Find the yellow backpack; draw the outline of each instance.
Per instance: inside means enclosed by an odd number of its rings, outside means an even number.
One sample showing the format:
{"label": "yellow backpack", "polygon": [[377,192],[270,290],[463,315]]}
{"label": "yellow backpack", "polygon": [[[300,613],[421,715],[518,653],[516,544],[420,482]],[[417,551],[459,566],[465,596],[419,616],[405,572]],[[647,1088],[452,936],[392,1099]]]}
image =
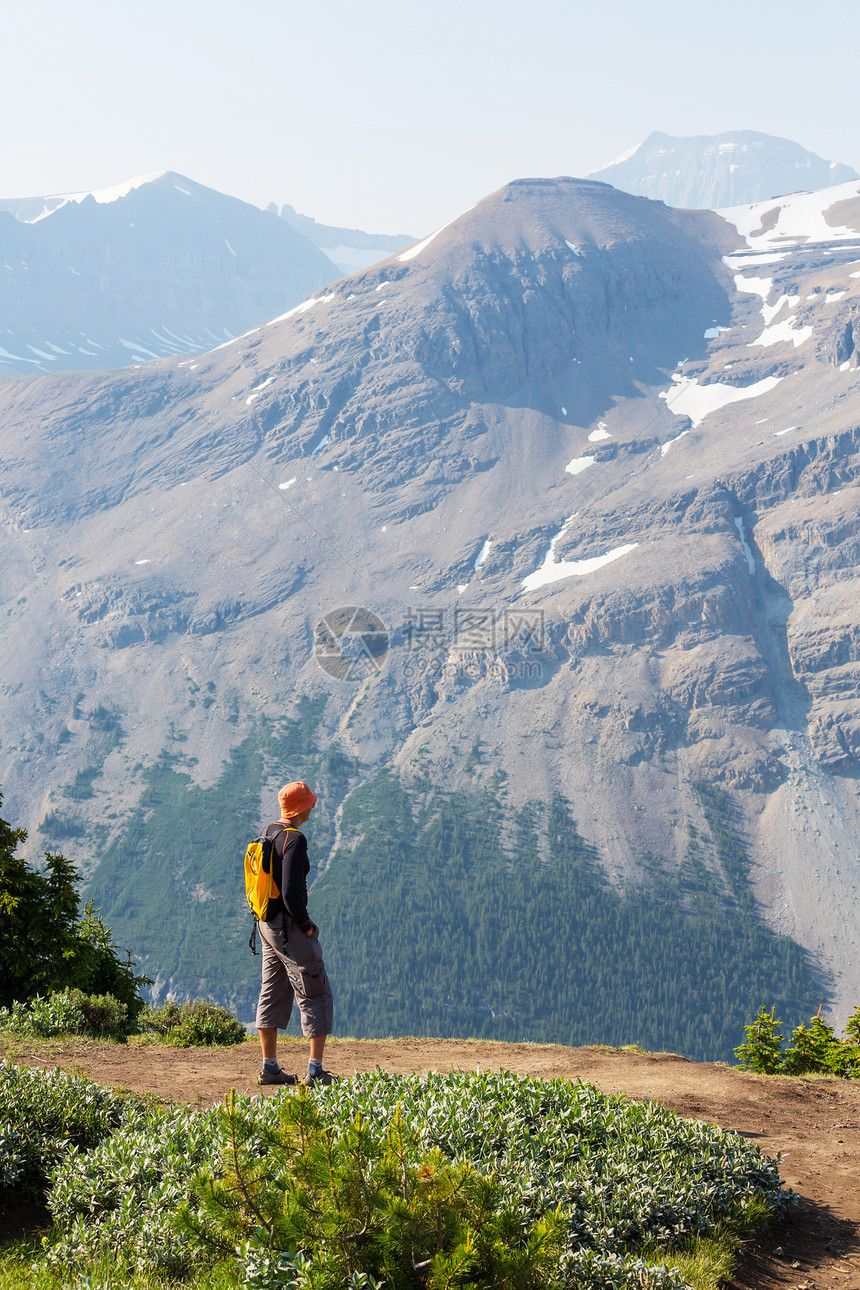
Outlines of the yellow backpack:
{"label": "yellow backpack", "polygon": [[[274,852],[274,842],[278,834],[268,837],[268,827],[259,837],[249,844],[246,850],[244,863],[246,898],[250,909],[254,916],[254,928],[249,942],[252,952],[256,954],[256,925],[258,921],[268,921],[269,903],[277,901],[281,894],[280,889],[274,879],[272,860]],[[281,831],[299,831],[284,824]]]}

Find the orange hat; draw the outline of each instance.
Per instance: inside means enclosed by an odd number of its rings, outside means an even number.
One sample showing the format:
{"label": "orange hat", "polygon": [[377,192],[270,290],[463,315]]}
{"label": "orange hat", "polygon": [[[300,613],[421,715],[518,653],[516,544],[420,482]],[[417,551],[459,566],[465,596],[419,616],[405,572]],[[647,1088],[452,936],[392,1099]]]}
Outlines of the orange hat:
{"label": "orange hat", "polygon": [[301,814],[307,809],[314,806],[318,800],[317,796],[305,782],[299,781],[288,783],[282,787],[278,794],[278,799],[282,815],[286,818]]}

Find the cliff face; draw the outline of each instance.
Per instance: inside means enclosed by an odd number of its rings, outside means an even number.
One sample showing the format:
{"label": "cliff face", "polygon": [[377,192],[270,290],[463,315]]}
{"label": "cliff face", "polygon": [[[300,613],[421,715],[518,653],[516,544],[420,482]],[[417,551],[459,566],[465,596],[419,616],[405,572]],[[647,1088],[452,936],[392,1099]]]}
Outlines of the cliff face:
{"label": "cliff face", "polygon": [[[293,712],[300,694],[321,700],[319,739],[370,774],[381,767],[450,786],[478,759],[482,779],[504,770],[514,805],[563,794],[612,878],[648,879],[649,865],[679,866],[702,819],[695,784],[725,787],[744,815],[757,893],[770,923],[819,955],[846,1007],[860,991],[852,953],[860,731],[860,625],[855,587],[860,409],[855,333],[860,315],[856,183],[806,201],[725,214],[677,212],[597,183],[559,179],[512,183],[441,232],[195,361],[162,360],[132,372],[0,385],[4,437],[3,774],[11,810],[35,827],[64,810],[107,843],[145,798],[147,770],[165,749],[204,790],[217,779],[227,753],[265,717]],[[90,713],[115,709],[122,738],[106,741]],[[333,846],[348,785],[331,804]],[[284,770],[265,764],[266,792]]]}

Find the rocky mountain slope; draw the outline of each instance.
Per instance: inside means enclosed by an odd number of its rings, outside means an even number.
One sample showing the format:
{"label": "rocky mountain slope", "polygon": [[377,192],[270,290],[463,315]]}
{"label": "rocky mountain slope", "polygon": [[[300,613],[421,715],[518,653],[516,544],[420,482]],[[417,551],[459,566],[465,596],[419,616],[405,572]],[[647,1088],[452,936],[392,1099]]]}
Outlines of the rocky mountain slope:
{"label": "rocky mountain slope", "polygon": [[674,207],[695,209],[716,208],[747,202],[756,202],[787,193],[835,185],[857,178],[856,171],[845,165],[824,160],[793,141],[743,129],[710,136],[677,137],[657,131],[603,169],[592,173],[589,178],[607,182],[625,191],[663,201]]}
{"label": "rocky mountain slope", "polygon": [[203,351],[296,303],[339,273],[311,240],[271,214],[168,171],[134,179],[114,188],[87,193],[0,201],[0,300],[4,322],[0,334],[0,372],[45,372],[125,366],[165,355],[179,355]]}
{"label": "rocky mountain slope", "polygon": [[[521,180],[500,190],[448,227],[197,360],[159,360],[133,372],[8,381],[0,390],[4,451],[2,775],[10,814],[77,852],[112,925],[142,953],[161,990],[218,989],[244,1004],[234,855],[286,773],[313,773],[325,803],[313,825],[319,908],[331,910],[330,946],[355,1018],[370,998],[396,1001],[373,1024],[438,1026],[453,1015],[455,1033],[529,1034],[531,1011],[489,947],[508,944],[518,991],[530,952],[516,940],[522,920],[506,904],[503,870],[457,891],[451,909],[415,886],[427,866],[446,885],[435,820],[471,819],[456,845],[458,879],[487,847],[529,879],[518,900],[546,893],[539,920],[553,938],[541,999],[559,998],[577,963],[577,911],[592,909],[594,990],[611,992],[625,921],[649,947],[612,1041],[631,1039],[626,1019],[653,1008],[655,1042],[706,1030],[700,1051],[725,1054],[730,1034],[710,1016],[728,1005],[713,983],[734,980],[731,1024],[781,988],[802,1009],[829,990],[838,1018],[860,997],[860,962],[855,961],[860,706],[856,566],[860,316],[860,183],[720,213],[679,212],[589,180]],[[408,993],[424,1010],[403,1021],[403,965],[365,959],[386,890],[411,964]],[[448,978],[433,999],[412,984],[456,959],[465,934],[474,962],[467,1000]],[[802,976],[789,940],[806,949],[821,984]],[[457,927],[471,889],[485,902]],[[595,1037],[580,1016],[562,1037]],[[411,830],[428,845],[408,851]]]}

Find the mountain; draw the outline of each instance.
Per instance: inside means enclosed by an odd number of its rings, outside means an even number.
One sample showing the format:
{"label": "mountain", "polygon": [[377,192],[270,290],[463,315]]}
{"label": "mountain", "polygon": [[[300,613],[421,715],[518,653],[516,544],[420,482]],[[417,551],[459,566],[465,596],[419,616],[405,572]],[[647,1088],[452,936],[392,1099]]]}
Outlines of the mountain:
{"label": "mountain", "polygon": [[212,992],[251,1015],[256,971],[246,949],[238,859],[284,778],[307,778],[321,794],[309,831],[315,881],[311,900],[338,993],[338,1028],[349,1033],[440,1033],[643,1045],[725,1058],[763,1001],[792,1025],[829,999],[838,1020],[860,997],[856,934],[860,673],[857,573],[860,382],[860,183],[720,212],[676,210],[593,181],[562,179],[512,182],[445,228],[192,362],[167,358],[124,372],[8,380],[0,389],[4,435],[1,768],[8,816],[31,827],[34,847],[64,844],[117,935],[157,978],[156,994]]}
{"label": "mountain", "polygon": [[836,185],[859,177],[852,167],[824,160],[793,141],[753,131],[731,131],[716,135],[680,137],[653,131],[643,142],[601,170],[592,173],[589,178],[606,182],[624,191],[664,201],[670,206],[692,209],[718,208],[768,199],[778,195]]}
{"label": "mountain", "polygon": [[0,201],[0,298],[4,320],[0,338],[0,373],[101,369],[148,361],[154,357],[203,351],[298,302],[332,278],[332,264],[311,241],[273,215],[168,171],[137,178],[111,189],[67,195]]}
{"label": "mountain", "polygon": [[417,239],[405,235],[370,234],[359,230],[321,224],[314,219],[298,213],[292,205],[283,205],[279,210],[273,202],[266,210],[273,211],[317,245],[342,273],[347,274],[369,267],[393,253],[404,249]]}

